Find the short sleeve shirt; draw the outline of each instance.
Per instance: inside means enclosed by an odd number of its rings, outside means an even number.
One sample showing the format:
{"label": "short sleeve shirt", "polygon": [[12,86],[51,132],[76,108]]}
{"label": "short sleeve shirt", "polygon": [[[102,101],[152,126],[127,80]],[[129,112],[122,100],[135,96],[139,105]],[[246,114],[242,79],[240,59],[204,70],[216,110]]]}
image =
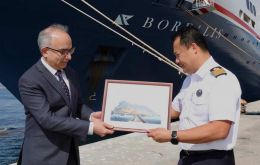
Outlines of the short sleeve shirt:
{"label": "short sleeve shirt", "polygon": [[238,81],[235,75],[226,69],[222,67],[225,70],[226,74],[222,74],[217,76],[211,73],[211,69],[220,66],[211,56],[199,69],[196,73],[187,76],[183,83],[181,90],[178,94],[174,99],[172,104],[174,109],[180,113],[179,130],[184,130],[196,127],[210,122],[216,120],[225,120],[232,121],[231,128],[228,135],[226,139],[200,144],[180,143],[180,148],[187,150],[207,150],[211,149],[228,150],[233,148],[236,142],[237,136],[240,113],[240,107],[241,89]]}

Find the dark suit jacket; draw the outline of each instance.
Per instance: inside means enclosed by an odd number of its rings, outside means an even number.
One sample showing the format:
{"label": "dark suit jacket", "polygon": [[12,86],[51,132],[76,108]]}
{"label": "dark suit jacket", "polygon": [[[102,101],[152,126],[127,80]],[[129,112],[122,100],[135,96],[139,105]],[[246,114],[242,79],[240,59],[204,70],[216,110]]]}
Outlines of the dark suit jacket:
{"label": "dark suit jacket", "polygon": [[[70,84],[71,94],[71,101],[69,101],[64,91],[56,78],[45,67],[40,60],[23,74],[19,81],[19,89],[22,101],[25,108],[26,119],[24,143],[22,149],[22,165],[66,165],[68,158],[71,144],[75,144],[76,155],[79,163],[78,144],[74,139],[81,138],[86,138],[89,127],[89,121],[88,121],[91,111],[88,107],[81,103],[78,90],[79,86],[73,70],[69,68],[64,69]],[[75,143],[71,143],[73,139]]]}

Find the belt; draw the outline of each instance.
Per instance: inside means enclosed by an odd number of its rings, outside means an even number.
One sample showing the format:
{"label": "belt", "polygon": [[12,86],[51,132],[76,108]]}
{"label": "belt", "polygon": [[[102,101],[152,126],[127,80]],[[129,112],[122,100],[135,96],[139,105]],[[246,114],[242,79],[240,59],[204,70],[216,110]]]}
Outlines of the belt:
{"label": "belt", "polygon": [[232,150],[217,150],[211,149],[213,150],[181,150],[181,153],[187,156],[192,155],[197,155],[208,154],[213,153],[211,154],[226,153],[231,153],[233,152],[233,148]]}

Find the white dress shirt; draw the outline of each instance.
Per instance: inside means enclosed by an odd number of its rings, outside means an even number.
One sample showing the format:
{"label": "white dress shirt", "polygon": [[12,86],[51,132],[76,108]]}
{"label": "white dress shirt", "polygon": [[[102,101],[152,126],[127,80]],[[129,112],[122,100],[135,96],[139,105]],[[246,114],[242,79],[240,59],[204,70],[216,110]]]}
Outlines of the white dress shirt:
{"label": "white dress shirt", "polygon": [[210,70],[215,67],[220,66],[218,63],[217,64],[211,56],[200,68],[196,73],[187,76],[183,83],[182,87],[178,95],[174,98],[172,106],[173,106],[175,110],[181,113],[180,116],[179,130],[184,130],[196,127],[210,122],[216,120],[226,120],[233,121],[228,135],[225,139],[200,144],[180,143],[180,147],[185,150],[208,150],[213,149],[224,150],[228,150],[232,149],[235,145],[237,138],[238,129],[240,114],[240,107],[241,89],[238,81],[235,75],[226,69],[222,67],[226,72],[226,75],[220,75],[216,77],[212,74]]}

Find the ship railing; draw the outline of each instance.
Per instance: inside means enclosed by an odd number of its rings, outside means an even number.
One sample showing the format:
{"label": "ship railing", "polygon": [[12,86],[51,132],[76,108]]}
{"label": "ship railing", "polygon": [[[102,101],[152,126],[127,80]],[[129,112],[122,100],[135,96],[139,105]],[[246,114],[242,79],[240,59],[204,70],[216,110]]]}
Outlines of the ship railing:
{"label": "ship railing", "polygon": [[192,9],[195,10],[202,8],[210,8],[214,7],[214,0],[194,0],[193,2]]}

